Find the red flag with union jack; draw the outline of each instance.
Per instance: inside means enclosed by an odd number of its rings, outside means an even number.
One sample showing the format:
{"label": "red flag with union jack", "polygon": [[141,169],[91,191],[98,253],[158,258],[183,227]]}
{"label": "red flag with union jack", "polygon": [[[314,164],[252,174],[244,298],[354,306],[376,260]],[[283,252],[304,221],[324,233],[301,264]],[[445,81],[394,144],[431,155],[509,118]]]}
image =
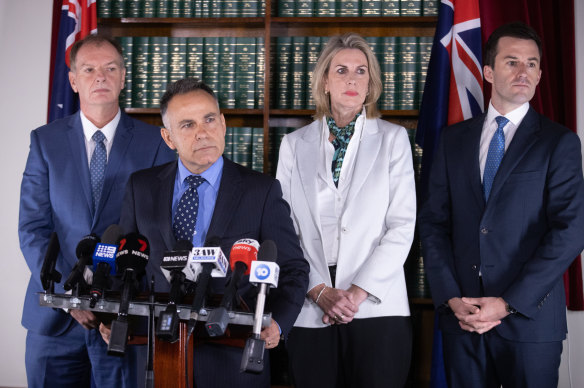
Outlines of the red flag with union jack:
{"label": "red flag with union jack", "polygon": [[87,35],[97,33],[97,17],[96,0],[62,0],[62,4],[60,14],[59,30],[56,42],[53,42],[52,49],[54,52],[52,56],[53,60],[51,72],[52,76],[50,90],[48,112],[48,123],[76,112],[79,108],[78,98],[71,88],[68,77],[69,70],[69,53],[73,44]]}

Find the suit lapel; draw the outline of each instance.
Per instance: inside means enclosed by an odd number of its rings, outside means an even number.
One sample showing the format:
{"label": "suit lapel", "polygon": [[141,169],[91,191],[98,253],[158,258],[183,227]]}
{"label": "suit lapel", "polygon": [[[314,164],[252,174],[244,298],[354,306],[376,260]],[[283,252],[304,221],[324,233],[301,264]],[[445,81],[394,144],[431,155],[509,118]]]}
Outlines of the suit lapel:
{"label": "suit lapel", "polygon": [[226,235],[226,231],[230,224],[233,216],[236,212],[241,198],[243,181],[240,173],[237,169],[236,165],[228,159],[224,158],[224,163],[219,190],[209,229],[207,233],[207,240],[211,237],[221,237]]}
{"label": "suit lapel", "polygon": [[91,190],[91,185],[88,162],[86,149],[82,126],[79,112],[70,118],[67,134],[69,149],[69,154],[78,171],[79,177],[78,181],[85,197],[89,213],[94,217],[93,204],[93,200]]}
{"label": "suit lapel", "polygon": [[158,225],[161,236],[168,250],[172,249],[176,244],[176,240],[172,228],[172,201],[174,190],[174,182],[178,165],[178,161],[170,164],[159,173],[157,177],[157,189],[153,191],[154,217],[153,221]]}
{"label": "suit lapel", "polygon": [[363,128],[354,169],[351,179],[351,186],[345,205],[345,209],[349,206],[357,195],[365,182],[374,165],[382,143],[381,134],[375,119],[366,119]]}
{"label": "suit lapel", "polygon": [[489,198],[492,198],[496,196],[514,169],[538,139],[536,132],[539,127],[537,114],[531,107],[521,123],[514,136],[503,158],[500,166],[495,177]]}
{"label": "suit lapel", "polygon": [[483,209],[485,205],[480,172],[479,158],[480,146],[480,141],[483,125],[486,115],[484,114],[469,122],[467,130],[465,130],[461,136],[460,144],[456,144],[456,147],[461,150],[461,159],[459,162],[462,166],[466,166],[470,169],[469,180],[468,184],[470,184],[472,192],[478,207]]}

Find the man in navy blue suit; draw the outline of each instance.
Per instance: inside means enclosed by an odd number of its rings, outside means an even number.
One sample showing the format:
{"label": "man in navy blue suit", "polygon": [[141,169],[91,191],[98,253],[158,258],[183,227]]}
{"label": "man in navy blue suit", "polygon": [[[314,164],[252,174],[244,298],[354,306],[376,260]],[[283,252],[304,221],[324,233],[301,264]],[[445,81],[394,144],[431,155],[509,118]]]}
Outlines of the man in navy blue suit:
{"label": "man in navy blue suit", "polygon": [[426,270],[443,335],[446,372],[450,387],[556,387],[563,340],[567,332],[564,289],[562,275],[584,247],[584,188],[580,142],[577,135],[534,111],[529,104],[541,77],[541,42],[534,30],[522,23],[512,23],[500,27],[490,36],[485,49],[484,77],[492,86],[491,100],[486,114],[446,128],[443,132],[432,168],[428,198],[420,214],[420,227]]}
{"label": "man in navy blue suit", "polygon": [[[21,249],[31,272],[22,319],[23,326],[28,329],[25,360],[29,387],[88,387],[92,379],[97,387],[130,387],[136,384],[135,356],[139,349],[132,349],[125,358],[108,357],[106,345],[97,329],[99,322],[95,315],[88,311],[74,310],[67,311],[40,307],[37,292],[42,291],[40,271],[51,233],[56,231],[61,247],[55,268],[66,278],[78,259],[75,254],[76,247],[83,236],[94,233],[100,236],[109,225],[118,222],[126,183],[130,174],[134,171],[174,160],[176,155],[161,141],[158,128],[133,119],[119,109],[118,97],[124,85],[125,71],[121,48],[115,40],[99,36],[91,35],[73,45],[70,57],[71,70],[69,77],[71,86],[80,97],[80,111],[73,115],[56,121],[32,131],[29,156],[22,180],[19,225],[19,233]],[[61,282],[54,290],[58,293],[64,292]],[[97,174],[90,173],[90,167],[97,170]]]}
{"label": "man in navy blue suit", "polygon": [[[198,200],[197,211],[189,211],[196,220],[195,228],[187,233],[194,246],[204,246],[206,241],[217,240],[225,254],[229,255],[232,246],[238,239],[249,238],[259,241],[273,240],[277,247],[277,262],[280,267],[279,287],[272,290],[267,300],[267,307],[272,313],[273,318],[270,326],[261,331],[267,350],[276,347],[281,337],[286,337],[302,307],[307,289],[309,266],[304,257],[290,217],[290,208],[283,198],[279,182],[272,177],[250,170],[222,157],[225,145],[226,124],[213,91],[206,84],[194,79],[184,79],[171,84],[161,100],[161,113],[165,127],[161,131],[162,137],[169,147],[177,150],[180,160],[135,173],[130,177],[119,224],[127,231],[136,231],[148,238],[150,243],[150,257],[147,267],[147,278],[155,276],[156,290],[167,291],[169,286],[160,269],[163,252],[174,248],[180,235],[176,227],[181,203],[191,190],[196,190]],[[270,387],[268,356],[266,352],[264,372],[258,375],[239,372],[243,349],[209,343],[196,346],[194,358],[194,381],[198,388],[235,386],[240,387]],[[248,285],[238,291],[253,309],[253,288]],[[226,279],[219,278],[211,280],[213,293],[222,293]],[[193,178],[201,184],[191,189],[188,182]]]}

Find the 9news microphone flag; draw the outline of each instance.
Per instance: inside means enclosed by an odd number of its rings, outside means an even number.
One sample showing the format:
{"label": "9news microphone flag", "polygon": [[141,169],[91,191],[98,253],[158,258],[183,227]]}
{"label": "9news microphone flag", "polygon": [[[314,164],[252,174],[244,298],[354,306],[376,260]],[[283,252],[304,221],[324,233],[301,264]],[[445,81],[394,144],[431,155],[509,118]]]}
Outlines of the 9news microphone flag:
{"label": "9news microphone flag", "polygon": [[[430,59],[420,111],[416,136],[416,143],[423,149],[422,164],[419,186],[419,198],[424,200],[427,194],[429,171],[442,129],[446,126],[465,120],[482,113],[484,109],[480,17],[478,0],[442,0],[439,7],[439,16]],[[447,387],[444,369],[441,334],[435,321],[430,387]]]}
{"label": "9news microphone flag", "polygon": [[69,70],[69,53],[73,44],[77,41],[88,35],[97,33],[97,15],[96,0],[62,0],[59,22],[59,29],[57,40],[52,42],[52,56],[51,81],[48,111],[48,123],[76,112],[79,108],[78,96],[73,91],[70,85],[68,76]]}

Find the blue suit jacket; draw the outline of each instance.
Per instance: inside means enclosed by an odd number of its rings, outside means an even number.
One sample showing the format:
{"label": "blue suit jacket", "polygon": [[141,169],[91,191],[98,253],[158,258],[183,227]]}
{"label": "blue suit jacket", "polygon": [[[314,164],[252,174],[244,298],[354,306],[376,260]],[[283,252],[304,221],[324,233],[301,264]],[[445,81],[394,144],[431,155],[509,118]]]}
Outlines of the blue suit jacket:
{"label": "blue suit jacket", "polygon": [[[206,240],[215,237],[220,239],[223,252],[228,258],[233,243],[242,238],[251,238],[261,242],[270,239],[276,243],[278,250],[277,262],[280,267],[280,275],[278,287],[270,291],[267,301],[267,307],[286,336],[300,312],[307,291],[309,267],[300,248],[298,238],[294,230],[288,205],[283,199],[279,182],[272,177],[256,172],[225,159],[219,191]],[[174,162],[135,173],[130,178],[124,201],[120,224],[126,231],[137,231],[149,239],[150,245],[150,257],[147,267],[148,280],[154,274],[156,291],[168,292],[169,284],[160,270],[160,266],[164,251],[171,250],[175,247],[176,243],[172,228],[172,201],[175,177],[178,163]],[[212,285],[214,293],[222,293],[226,279],[213,279]],[[252,294],[250,286],[239,291],[249,301],[247,297]]]}
{"label": "blue suit jacket", "polygon": [[[103,190],[97,212],[93,211],[89,169],[79,112],[32,131],[30,150],[22,181],[19,223],[19,234],[21,249],[31,272],[31,276],[26,294],[22,321],[23,327],[45,335],[58,335],[64,332],[74,320],[62,310],[40,307],[37,292],[42,291],[40,280],[40,270],[51,232],[57,232],[61,248],[56,268],[66,279],[77,260],[75,253],[76,246],[82,237],[93,232],[100,236],[108,226],[118,222],[123,195],[128,178],[132,172],[176,159],[175,153],[163,142],[158,128],[133,119],[122,112],[108,160]],[[55,287],[55,292],[63,293],[62,282]]]}
{"label": "blue suit jacket", "polygon": [[[530,108],[507,150],[497,173],[488,202],[484,202],[478,158],[480,138],[485,115],[462,122],[444,130],[435,158],[430,178],[429,197],[420,214],[420,230],[424,251],[425,266],[435,305],[439,307],[453,297],[481,297],[479,275],[481,270],[485,296],[501,297],[520,313],[506,317],[495,329],[502,337],[512,340],[540,342],[563,340],[567,331],[565,311],[565,298],[562,275],[573,260],[584,249],[584,187],[580,143],[576,134],[540,115]],[[439,309],[441,316],[441,329],[452,333],[461,332],[456,319],[449,309]]]}

